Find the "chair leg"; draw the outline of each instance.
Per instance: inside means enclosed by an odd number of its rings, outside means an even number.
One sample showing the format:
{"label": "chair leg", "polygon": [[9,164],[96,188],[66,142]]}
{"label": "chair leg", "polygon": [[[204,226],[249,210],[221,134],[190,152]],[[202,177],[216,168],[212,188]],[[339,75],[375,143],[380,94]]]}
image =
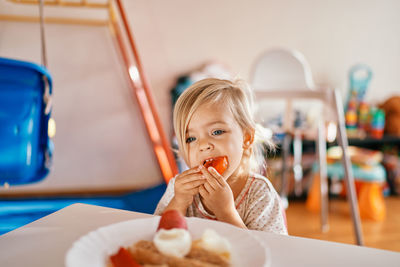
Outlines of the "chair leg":
{"label": "chair leg", "polygon": [[318,144],[317,146],[319,162],[320,182],[320,196],[321,210],[320,208],[321,216],[321,231],[326,233],[329,229],[328,218],[328,192],[327,169],[326,154],[325,127],[324,120],[320,120],[318,127]]}
{"label": "chair leg", "polygon": [[303,190],[302,189],[303,169],[301,164],[302,158],[302,138],[300,130],[295,129],[294,133],[293,148],[293,168],[295,184],[294,185],[294,192],[296,196],[300,196],[301,195]]}
{"label": "chair leg", "polygon": [[285,208],[287,208],[288,187],[288,162],[289,158],[290,150],[291,137],[289,133],[286,133],[282,144],[282,185],[280,194],[282,201],[284,201]]}
{"label": "chair leg", "polygon": [[338,142],[342,149],[343,156],[342,157],[342,163],[344,168],[345,174],[345,180],[347,196],[350,205],[353,221],[353,225],[355,230],[356,240],[358,245],[363,245],[363,239],[361,227],[360,217],[355,189],[353,173],[352,171],[350,158],[348,152],[348,143],[344,119],[344,115],[342,101],[340,94],[337,90],[334,90],[333,95],[334,106],[335,112],[337,116],[338,126]]}

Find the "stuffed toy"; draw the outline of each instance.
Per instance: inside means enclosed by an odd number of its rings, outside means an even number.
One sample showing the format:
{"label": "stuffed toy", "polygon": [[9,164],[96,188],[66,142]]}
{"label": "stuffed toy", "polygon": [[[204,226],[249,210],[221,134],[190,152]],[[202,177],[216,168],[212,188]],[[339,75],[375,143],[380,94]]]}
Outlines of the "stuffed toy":
{"label": "stuffed toy", "polygon": [[400,136],[400,96],[393,96],[388,99],[382,104],[378,107],[385,111],[385,133],[391,135]]}

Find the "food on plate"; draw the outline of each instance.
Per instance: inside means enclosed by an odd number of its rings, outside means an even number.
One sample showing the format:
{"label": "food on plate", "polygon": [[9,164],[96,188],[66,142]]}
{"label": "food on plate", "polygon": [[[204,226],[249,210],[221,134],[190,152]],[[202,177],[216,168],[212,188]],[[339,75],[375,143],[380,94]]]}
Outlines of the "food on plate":
{"label": "food on plate", "polygon": [[[140,266],[162,266],[185,267],[187,266],[200,267],[231,266],[231,247],[229,241],[221,236],[215,231],[211,229],[206,229],[201,238],[193,241],[188,229],[185,217],[178,210],[168,210],[162,214],[156,231],[152,241],[148,240],[140,240],[127,249],[120,248],[118,252],[110,257],[111,266],[115,267]],[[130,257],[134,263],[130,265],[116,265],[130,262]]]}
{"label": "food on plate", "polygon": [[203,267],[230,266],[229,261],[217,254],[206,250],[200,247],[193,247],[189,253],[186,257],[180,258],[172,256],[165,255],[159,251],[158,251],[153,242],[145,240],[142,240],[138,242],[129,250],[137,261],[145,266],[148,265],[158,266],[162,265],[176,267],[185,267],[189,266],[198,267]]}
{"label": "food on plate", "polygon": [[166,255],[173,256],[181,258],[187,255],[190,251],[192,242],[190,233],[185,229],[174,228],[169,230],[161,229],[155,234],[153,241],[157,249],[162,253]]}
{"label": "food on plate", "polygon": [[128,250],[122,247],[121,246],[117,253],[111,256],[110,259],[111,262],[114,267],[139,267],[142,265],[139,265],[131,254]]}
{"label": "food on plate", "polygon": [[164,212],[161,217],[157,230],[158,231],[161,229],[169,230],[170,229],[177,228],[188,229],[187,224],[185,218],[178,210],[172,209]]}
{"label": "food on plate", "polygon": [[222,175],[228,167],[228,160],[227,156],[220,156],[218,157],[206,159],[203,163],[203,166],[207,168],[209,167],[213,167],[218,173]]}
{"label": "food on plate", "polygon": [[228,240],[220,236],[217,232],[212,229],[206,229],[203,234],[201,238],[202,239],[197,240],[194,242],[194,246],[197,246],[209,251],[211,251],[227,259],[228,260],[230,260],[230,256],[231,246]]}

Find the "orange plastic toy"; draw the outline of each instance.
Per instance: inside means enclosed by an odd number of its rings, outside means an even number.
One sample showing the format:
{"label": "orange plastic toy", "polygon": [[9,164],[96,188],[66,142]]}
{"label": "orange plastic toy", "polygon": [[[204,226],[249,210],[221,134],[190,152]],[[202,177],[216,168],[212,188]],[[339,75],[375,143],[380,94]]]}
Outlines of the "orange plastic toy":
{"label": "orange plastic toy", "polygon": [[[367,219],[379,222],[384,220],[386,216],[386,208],[383,196],[382,187],[381,183],[377,182],[369,182],[357,180],[356,179],[355,184],[359,207],[360,215],[362,219]],[[320,179],[319,174],[315,174],[312,185],[308,193],[306,204],[306,208],[311,211],[315,212],[319,212],[321,207],[320,202]],[[342,193],[342,195],[345,195],[345,189]],[[345,188],[344,184],[342,188]]]}
{"label": "orange plastic toy", "polygon": [[386,209],[383,197],[382,188],[381,184],[375,183],[365,183],[361,186],[360,191],[358,194],[359,205],[359,209],[361,218],[365,219],[369,219],[375,221],[383,221],[386,216]]}

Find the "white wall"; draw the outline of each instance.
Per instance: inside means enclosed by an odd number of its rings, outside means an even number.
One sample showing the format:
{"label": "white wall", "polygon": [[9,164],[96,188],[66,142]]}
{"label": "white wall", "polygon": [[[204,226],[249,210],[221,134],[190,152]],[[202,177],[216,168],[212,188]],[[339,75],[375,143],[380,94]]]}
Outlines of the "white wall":
{"label": "white wall", "polygon": [[[347,89],[347,72],[354,63],[363,62],[371,66],[374,72],[374,77],[367,96],[370,100],[383,99],[399,91],[400,75],[397,75],[400,64],[400,2],[371,0],[331,1],[310,0],[298,1],[214,1],[210,0],[200,1],[144,1],[130,1],[128,6],[133,14],[130,18],[138,40],[143,59],[155,85],[155,91],[159,88],[165,95],[165,90],[172,82],[168,73],[178,74],[198,65],[206,59],[216,59],[227,63],[233,71],[245,78],[249,77],[251,65],[257,56],[269,48],[280,46],[297,49],[303,53],[309,61],[317,83]],[[161,103],[166,100],[157,93]]]}
{"label": "white wall", "polygon": [[[209,60],[215,60],[225,63],[233,73],[248,80],[252,63],[264,50],[279,46],[296,49],[303,53],[310,63],[316,83],[341,88],[345,95],[348,85],[348,70],[353,64],[361,62],[373,67],[374,76],[366,98],[375,104],[394,94],[399,94],[400,74],[400,2],[396,0],[343,0],[331,1],[309,0],[297,1],[293,0],[245,1],[219,0],[188,1],[178,0],[159,1],[155,0],[125,0],[124,2],[145,69],[153,89],[153,93],[167,134],[171,134],[171,110],[169,90],[173,87],[176,77],[197,67]],[[90,188],[104,189],[145,187],[163,181],[140,117],[140,113],[131,95],[122,71],[119,57],[107,28],[65,25],[46,25],[46,31],[50,72],[53,73],[55,98],[54,113],[57,124],[57,129],[54,172],[41,184],[16,189],[12,187],[11,191],[27,191]],[[40,62],[38,24],[8,22],[0,21],[0,56],[30,60]],[[37,14],[37,7],[25,7],[0,0],[0,13],[27,14]],[[56,12],[70,14],[70,10],[57,10],[46,8],[47,14]]]}

